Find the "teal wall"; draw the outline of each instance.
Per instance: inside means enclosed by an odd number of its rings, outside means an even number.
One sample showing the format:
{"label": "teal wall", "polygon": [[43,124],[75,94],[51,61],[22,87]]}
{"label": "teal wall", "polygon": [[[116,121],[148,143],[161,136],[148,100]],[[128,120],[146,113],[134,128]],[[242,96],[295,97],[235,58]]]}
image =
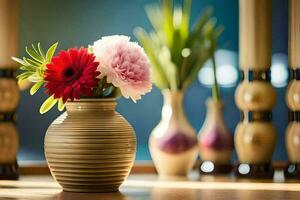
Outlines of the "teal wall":
{"label": "teal wall", "polygon": [[[156,1],[150,0],[30,0],[21,0],[20,47],[39,42],[46,47],[52,43],[58,41],[60,50],[75,46],[86,46],[104,35],[123,34],[131,36],[135,40],[131,31],[137,26],[141,26],[150,31],[151,27],[144,12],[144,5]],[[44,115],[38,114],[39,107],[46,97],[42,91],[31,98],[26,90],[22,95],[22,100],[18,112],[18,125],[21,140],[20,159],[33,160],[44,159],[43,150],[43,138],[48,125],[60,114],[54,110]],[[118,111],[127,118],[136,130],[138,142],[137,160],[151,160],[147,147],[148,137],[152,129],[158,122],[160,118],[160,111],[162,104],[162,97],[159,91],[154,87],[153,91],[136,104],[129,100],[122,99],[118,100]],[[238,0],[194,0],[192,8],[192,22],[195,21],[200,12],[205,6],[213,4],[219,23],[225,25],[225,31],[220,40],[220,47],[232,50],[238,51]],[[205,116],[205,101],[210,95],[210,89],[203,87],[196,80],[188,90],[185,99],[185,107],[188,118],[196,130],[200,129]],[[273,52],[280,52],[287,53],[287,4],[285,0],[273,0],[274,5],[273,40],[274,45]],[[279,131],[279,139],[274,159],[281,160],[286,159],[283,136],[287,120],[279,118],[287,112],[284,102],[284,87],[278,91],[278,103],[274,111],[274,121]],[[235,87],[222,89],[222,95],[225,105],[225,120],[232,133],[239,119],[239,113],[233,99]],[[20,49],[20,56],[24,55],[24,49]]]}

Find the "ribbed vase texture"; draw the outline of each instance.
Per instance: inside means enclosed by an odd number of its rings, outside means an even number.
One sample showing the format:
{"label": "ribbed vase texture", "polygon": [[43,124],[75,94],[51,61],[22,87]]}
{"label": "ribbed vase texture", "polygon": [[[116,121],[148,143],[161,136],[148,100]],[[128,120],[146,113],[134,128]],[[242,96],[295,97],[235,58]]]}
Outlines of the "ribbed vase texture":
{"label": "ribbed vase texture", "polygon": [[116,103],[114,99],[88,99],[72,102],[67,102],[67,111],[55,120],[48,129],[45,138],[45,155],[52,175],[63,188],[64,191],[77,192],[106,192],[117,191],[120,186],[129,174],[135,159],[136,147],[136,139],[134,131],[130,124],[118,113],[115,110]]}

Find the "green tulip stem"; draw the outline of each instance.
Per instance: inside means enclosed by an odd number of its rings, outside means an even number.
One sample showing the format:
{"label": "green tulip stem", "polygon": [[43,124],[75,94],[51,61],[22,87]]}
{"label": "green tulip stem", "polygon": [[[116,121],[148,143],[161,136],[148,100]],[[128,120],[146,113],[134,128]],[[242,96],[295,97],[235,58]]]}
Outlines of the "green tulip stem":
{"label": "green tulip stem", "polygon": [[218,101],[220,100],[220,96],[218,83],[217,80],[216,68],[216,64],[214,52],[213,50],[212,56],[213,72],[214,84],[212,88],[212,96],[214,101]]}

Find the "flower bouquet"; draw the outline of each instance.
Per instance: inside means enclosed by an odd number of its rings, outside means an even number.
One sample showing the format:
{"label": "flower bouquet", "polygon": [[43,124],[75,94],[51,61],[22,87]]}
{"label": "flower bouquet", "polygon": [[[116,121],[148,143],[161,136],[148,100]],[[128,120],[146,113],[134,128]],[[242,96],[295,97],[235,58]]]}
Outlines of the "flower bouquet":
{"label": "flower bouquet", "polygon": [[130,38],[125,36],[107,36],[100,39],[87,48],[71,48],[67,50],[62,50],[54,57],[57,43],[53,44],[45,54],[40,45],[25,49],[30,57],[18,58],[12,58],[22,65],[20,69],[24,71],[18,76],[19,80],[27,79],[35,84],[30,89],[30,94],[35,94],[41,86],[45,87],[45,91],[50,97],[41,105],[40,112],[44,113],[57,104],[60,111],[66,106],[66,111],[51,124],[47,131],[44,142],[45,154],[51,173],[63,188],[64,191],[79,192],[105,192],[116,191],[129,173],[135,159],[136,145],[136,139],[134,131],[130,124],[115,110],[116,103],[115,98],[121,95],[126,98],[130,98],[134,101],[140,99],[142,95],[150,91],[152,86],[151,82],[150,63],[142,48],[136,43],[130,42]]}
{"label": "flower bouquet", "polygon": [[223,28],[216,25],[216,20],[212,15],[212,9],[206,9],[194,27],[190,28],[191,0],[185,0],[182,7],[178,6],[174,7],[172,0],[164,0],[158,5],[151,5],[146,7],[146,12],[154,30],[148,33],[140,27],[135,29],[135,33],[138,39],[143,46],[153,66],[153,81],[158,88],[162,91],[164,98],[164,105],[162,111],[162,119],[152,132],[149,142],[150,153],[160,175],[165,176],[185,176],[192,167],[197,155],[197,139],[195,131],[188,122],[185,116],[182,106],[183,96],[188,87],[196,77],[198,72],[205,61],[213,55],[215,43],[222,32]]}
{"label": "flower bouquet", "polygon": [[46,92],[50,97],[41,105],[40,113],[45,113],[56,104],[58,104],[58,109],[62,111],[67,100],[73,101],[82,98],[110,98],[119,96],[121,94],[126,98],[130,98],[134,101],[139,100],[142,95],[150,91],[152,87],[150,76],[150,64],[146,55],[143,50],[137,43],[131,42],[129,37],[125,36],[106,36],[97,41],[91,46],[87,48],[72,48],[59,52],[57,56],[53,57],[57,47],[58,43],[53,44],[45,54],[39,44],[30,48],[26,47],[26,51],[30,57],[21,59],[13,57],[12,59],[21,64],[20,68],[23,72],[17,77],[19,81],[26,79],[34,83],[30,90],[31,95],[35,94],[44,85]]}

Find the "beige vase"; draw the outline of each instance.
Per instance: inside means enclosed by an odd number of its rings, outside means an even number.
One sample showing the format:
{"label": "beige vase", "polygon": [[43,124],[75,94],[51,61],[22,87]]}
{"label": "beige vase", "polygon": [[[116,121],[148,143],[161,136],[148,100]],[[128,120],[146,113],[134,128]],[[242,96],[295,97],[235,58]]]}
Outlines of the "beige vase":
{"label": "beige vase", "polygon": [[200,166],[200,173],[208,174],[229,173],[231,169],[230,161],[233,148],[233,138],[225,124],[223,117],[223,104],[221,100],[216,101],[210,98],[206,101],[207,109],[206,118],[203,125],[198,134],[199,152],[202,162]]}
{"label": "beige vase", "polygon": [[197,139],[195,131],[186,119],[183,108],[183,93],[180,91],[173,91],[165,90],[163,92],[164,100],[164,104],[162,110],[162,116],[161,120],[158,125],[154,128],[151,134],[149,141],[149,147],[152,158],[158,172],[161,178],[166,178],[182,176],[186,176],[193,166],[195,162],[196,158],[198,154],[197,145]]}
{"label": "beige vase", "polygon": [[108,192],[117,191],[120,186],[129,174],[135,160],[136,146],[136,139],[134,131],[130,124],[117,112],[115,111],[116,103],[114,99],[83,99],[75,102],[67,102],[66,107],[67,111],[55,120],[48,129],[45,138],[45,155],[52,175],[63,188],[64,191],[75,192]]}

